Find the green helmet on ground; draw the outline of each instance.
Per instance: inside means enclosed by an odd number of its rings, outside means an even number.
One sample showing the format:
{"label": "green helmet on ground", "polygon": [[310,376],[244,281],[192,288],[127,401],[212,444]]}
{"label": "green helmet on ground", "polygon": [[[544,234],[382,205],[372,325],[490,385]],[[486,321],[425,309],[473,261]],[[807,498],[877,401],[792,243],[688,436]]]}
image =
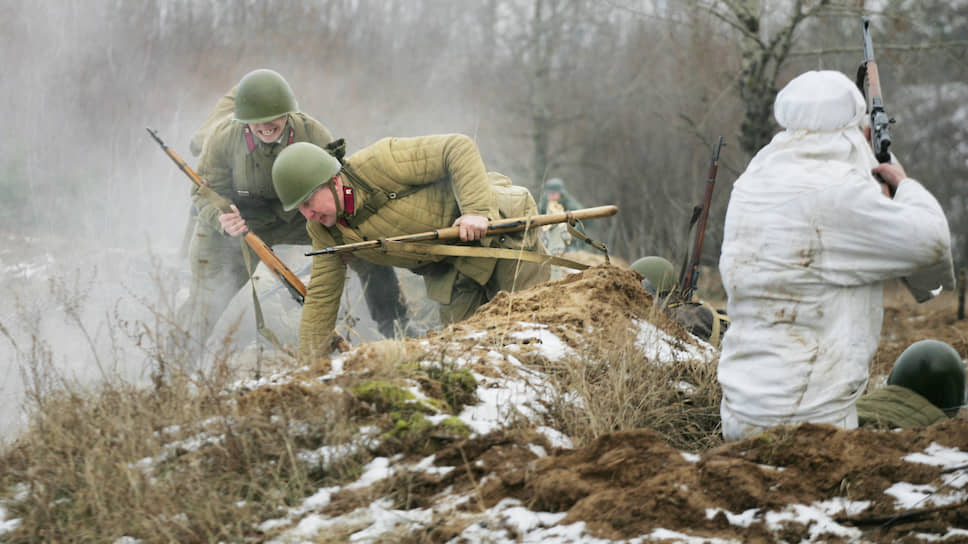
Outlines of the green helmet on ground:
{"label": "green helmet on ground", "polygon": [[962,359],[956,350],[947,343],[936,340],[923,340],[914,343],[904,350],[895,363],[888,378],[888,385],[897,385],[911,389],[951,416],[965,401],[966,375]]}
{"label": "green helmet on ground", "polygon": [[293,91],[285,79],[275,71],[267,69],[259,69],[246,74],[239,83],[235,104],[235,119],[247,124],[255,124],[267,122],[287,114],[299,111]]}
{"label": "green helmet on ground", "polygon": [[660,297],[664,297],[670,293],[676,286],[676,277],[674,267],[671,262],[664,258],[656,256],[647,256],[634,261],[631,265],[631,269],[644,276],[643,285],[649,290]]}
{"label": "green helmet on ground", "polygon": [[296,142],[282,150],[272,166],[272,180],[276,192],[286,212],[296,208],[306,200],[319,188],[331,180],[340,170],[341,166],[338,160],[328,152],[316,145],[308,142]]}

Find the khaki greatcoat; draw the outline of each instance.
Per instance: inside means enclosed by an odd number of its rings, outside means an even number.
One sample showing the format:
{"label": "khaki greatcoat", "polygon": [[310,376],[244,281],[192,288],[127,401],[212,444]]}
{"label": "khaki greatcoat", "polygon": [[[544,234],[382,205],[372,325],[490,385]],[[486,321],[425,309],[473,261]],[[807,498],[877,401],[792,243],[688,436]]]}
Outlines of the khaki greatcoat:
{"label": "khaki greatcoat", "polygon": [[[341,178],[344,185],[353,189],[355,214],[366,207],[368,193],[364,185],[388,193],[402,193],[416,186],[420,189],[388,202],[353,228],[339,224],[329,228],[317,222],[308,222],[307,227],[315,249],[428,231],[451,226],[459,216],[467,214],[482,215],[493,221],[501,217],[497,195],[478,149],[474,141],[461,133],[410,138],[385,138],[348,157]],[[391,255],[377,249],[354,252],[355,257],[375,263],[407,268],[423,276],[429,297],[441,304],[441,320],[446,323],[466,317],[500,290],[524,289],[549,278],[549,266],[483,257],[423,257]],[[300,328],[299,345],[300,357],[310,359],[326,355],[341,296],[345,266],[340,255],[315,255]],[[481,243],[485,246],[543,250],[536,231],[487,238]],[[534,200],[528,194],[527,213],[536,214]]]}

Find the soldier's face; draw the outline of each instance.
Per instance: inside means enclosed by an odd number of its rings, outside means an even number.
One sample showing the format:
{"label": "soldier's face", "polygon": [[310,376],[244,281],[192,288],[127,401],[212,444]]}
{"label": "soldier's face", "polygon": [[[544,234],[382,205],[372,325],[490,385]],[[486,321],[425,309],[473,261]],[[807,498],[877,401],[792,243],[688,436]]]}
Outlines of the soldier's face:
{"label": "soldier's face", "polygon": [[316,221],[328,227],[333,227],[336,223],[339,209],[334,199],[333,192],[328,184],[316,190],[306,201],[305,201],[297,208],[308,221]]}
{"label": "soldier's face", "polygon": [[257,123],[249,125],[251,129],[262,142],[267,143],[272,143],[277,141],[280,137],[288,119],[288,114],[287,114],[264,123]]}
{"label": "soldier's face", "polygon": [[550,191],[547,193],[547,197],[549,201],[556,201],[560,199],[561,197],[561,193],[557,191]]}

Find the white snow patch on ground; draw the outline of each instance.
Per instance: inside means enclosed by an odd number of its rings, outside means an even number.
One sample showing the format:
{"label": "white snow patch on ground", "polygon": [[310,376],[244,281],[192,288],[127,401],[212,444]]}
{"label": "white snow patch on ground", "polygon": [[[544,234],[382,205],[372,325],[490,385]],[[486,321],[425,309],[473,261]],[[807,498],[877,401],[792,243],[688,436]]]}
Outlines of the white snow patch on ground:
{"label": "white snow patch on ground", "polygon": [[635,344],[650,361],[657,363],[670,363],[679,361],[690,360],[711,361],[716,355],[716,350],[710,345],[700,341],[699,346],[683,342],[658,328],[649,321],[635,320],[634,325],[638,328]]}

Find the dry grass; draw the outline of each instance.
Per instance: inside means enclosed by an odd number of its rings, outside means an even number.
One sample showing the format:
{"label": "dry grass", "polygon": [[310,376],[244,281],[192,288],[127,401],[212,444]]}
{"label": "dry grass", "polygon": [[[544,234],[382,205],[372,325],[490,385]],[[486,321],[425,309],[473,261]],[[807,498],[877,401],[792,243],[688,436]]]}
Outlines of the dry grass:
{"label": "dry grass", "polygon": [[[715,361],[690,360],[658,364],[647,359],[635,344],[635,332],[616,329],[610,337],[599,338],[573,360],[558,361],[555,369],[549,369],[559,395],[550,407],[551,425],[568,435],[579,445],[586,444],[603,434],[620,430],[648,428],[657,431],[672,446],[689,452],[701,452],[722,444],[719,411],[721,392],[716,375]],[[659,322],[663,317],[653,316],[653,322]]]}
{"label": "dry grass", "polygon": [[[250,389],[239,385],[237,372],[227,347],[214,355],[214,364],[203,370],[180,358],[180,351],[171,339],[173,321],[159,311],[154,322],[126,326],[148,357],[151,386],[136,386],[109,374],[94,388],[66,381],[51,370],[50,351],[38,333],[29,344],[15,345],[30,386],[30,424],[12,445],[0,451],[0,495],[10,518],[19,518],[20,526],[2,536],[9,543],[41,542],[112,541],[126,535],[146,542],[262,541],[272,536],[259,531],[260,522],[277,518],[320,488],[352,481],[373,455],[425,455],[445,441],[461,440],[461,434],[427,426],[420,416],[426,406],[379,412],[380,403],[394,400],[367,397],[359,386],[376,383],[381,391],[418,385],[438,413],[459,413],[464,405],[475,402],[473,378],[452,364],[454,353],[432,353],[414,343],[387,341],[365,345],[344,362],[344,373],[332,383],[315,379],[329,369],[315,368],[291,374],[298,381]],[[559,394],[549,405],[549,424],[572,437],[578,446],[615,430],[647,427],[660,432],[671,445],[689,451],[702,451],[719,444],[719,392],[713,364],[690,361],[661,366],[645,360],[634,344],[633,333],[623,332],[599,340],[574,361],[543,362]],[[382,493],[401,507],[421,506],[423,481],[402,473],[371,493]],[[353,444],[363,424],[380,427],[380,449],[360,448],[337,458],[306,459],[305,454],[331,446]],[[345,541],[345,535],[329,534],[326,541]],[[401,541],[418,542],[420,537],[400,535]],[[285,358],[266,364],[291,365]],[[535,425],[523,419],[510,425]],[[14,341],[5,327],[0,333]]]}
{"label": "dry grass", "polygon": [[275,517],[280,508],[291,506],[320,487],[355,477],[360,459],[344,458],[334,466],[311,466],[296,457],[298,451],[345,443],[355,430],[350,427],[349,402],[307,387],[281,386],[270,392],[225,394],[225,385],[212,376],[191,376],[175,371],[162,388],[147,390],[124,384],[101,384],[97,390],[85,390],[76,386],[45,394],[32,415],[30,426],[0,458],[0,476],[4,485],[25,484],[25,496],[9,505],[10,516],[22,519],[19,529],[5,535],[7,542],[109,541],[127,535],[149,542],[207,542],[221,540],[240,540],[254,533],[253,521]]}
{"label": "dry grass", "polygon": [[80,313],[85,294],[61,283],[51,283],[52,290],[66,319],[87,339],[101,378],[96,386],[86,386],[61,376],[53,363],[53,349],[44,336],[40,317],[25,304],[18,308],[17,330],[2,324],[2,339],[11,344],[25,382],[29,425],[0,452],[0,495],[9,518],[20,519],[17,528],[3,535],[4,542],[103,542],[129,535],[145,542],[198,542],[260,540],[256,526],[324,486],[355,479],[369,454],[365,451],[325,463],[302,460],[296,453],[349,442],[357,431],[350,413],[355,407],[352,398],[312,384],[265,387],[250,391],[235,387],[230,354],[225,348],[215,353],[210,368],[199,369],[196,362],[182,358],[171,312],[155,311],[153,322],[114,323],[146,354],[151,386],[132,384],[111,371],[120,363],[110,357],[124,351],[113,346],[100,352]]}

